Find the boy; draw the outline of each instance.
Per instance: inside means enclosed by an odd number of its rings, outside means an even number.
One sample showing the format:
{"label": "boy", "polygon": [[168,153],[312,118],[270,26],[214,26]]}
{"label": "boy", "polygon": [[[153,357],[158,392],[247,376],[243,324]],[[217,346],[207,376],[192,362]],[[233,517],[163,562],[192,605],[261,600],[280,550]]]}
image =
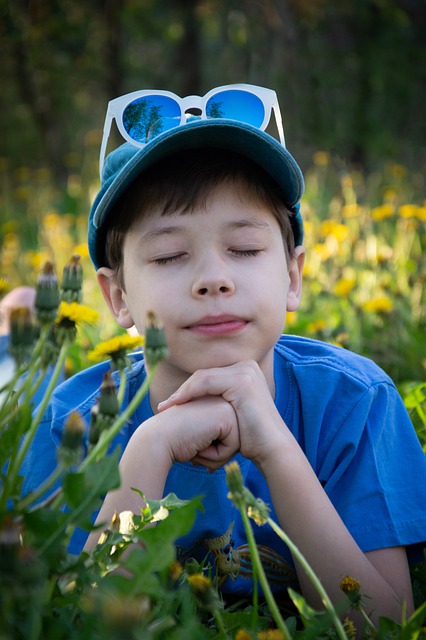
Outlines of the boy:
{"label": "boy", "polygon": [[[252,589],[243,525],[226,495],[224,464],[237,457],[247,486],[271,506],[271,512],[306,557],[334,602],[343,600],[339,585],[346,574],[359,580],[375,619],[382,614],[399,620],[404,602],[409,614],[413,607],[406,547],[425,542],[426,508],[421,489],[426,481],[425,458],[403,406],[390,379],[370,361],[330,345],[293,336],[282,336],[286,313],[299,307],[304,257],[302,224],[298,204],[303,191],[303,175],[286,148],[275,93],[245,84],[215,89],[203,99],[193,96],[183,100],[166,92],[136,92],[110,102],[101,151],[101,167],[113,117],[127,142],[107,156],[101,187],[89,218],[89,250],[105,300],[118,325],[144,333],[147,311],[154,311],[164,325],[170,356],[158,366],[149,393],[115,443],[124,449],[120,464],[121,487],[107,495],[96,521],[108,524],[115,511],[140,511],[142,498],[130,488],[137,487],[154,500],[173,490],[181,499],[202,494],[205,510],[188,536],[178,542],[179,557],[204,558],[209,552],[224,593],[245,594]],[[38,484],[54,465],[50,433],[57,444],[68,413],[77,409],[86,419],[98,395],[106,365],[99,365],[66,382],[57,391],[26,465],[27,488]],[[322,606],[312,586],[273,532],[262,526],[255,532],[269,580],[276,590],[284,590],[297,579],[304,595],[313,606]],[[126,405],[147,374],[141,359],[129,371]],[[274,110],[280,143],[264,131]],[[196,109],[201,119],[185,119],[189,109]],[[85,549],[96,545],[98,534],[89,536]],[[79,551],[85,542],[84,534],[72,550]],[[260,118],[256,116],[259,101],[264,109]]]}

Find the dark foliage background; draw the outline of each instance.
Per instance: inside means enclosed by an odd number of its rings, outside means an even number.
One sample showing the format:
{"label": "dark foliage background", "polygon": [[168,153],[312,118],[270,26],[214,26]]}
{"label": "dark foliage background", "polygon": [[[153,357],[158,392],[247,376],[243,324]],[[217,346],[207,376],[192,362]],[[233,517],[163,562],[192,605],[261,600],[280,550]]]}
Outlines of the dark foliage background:
{"label": "dark foliage background", "polygon": [[96,175],[96,163],[83,164],[83,160],[97,155],[107,100],[137,88],[166,88],[182,94],[203,93],[215,85],[237,82],[249,82],[275,88],[279,96],[289,146],[304,167],[310,164],[312,152],[323,147],[344,161],[368,170],[389,159],[416,169],[425,164],[426,42],[426,2],[421,0],[214,0],[0,0],[1,89],[0,94],[0,155],[8,172],[20,166],[48,167],[59,185],[72,172],[83,168]]}

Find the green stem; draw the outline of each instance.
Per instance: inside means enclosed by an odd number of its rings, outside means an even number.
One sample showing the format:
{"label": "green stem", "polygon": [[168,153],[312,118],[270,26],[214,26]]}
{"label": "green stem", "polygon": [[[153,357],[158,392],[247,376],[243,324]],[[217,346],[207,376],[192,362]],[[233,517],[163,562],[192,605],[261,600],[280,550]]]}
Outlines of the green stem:
{"label": "green stem", "polygon": [[69,343],[65,342],[62,347],[56,364],[41,402],[38,407],[37,413],[32,419],[30,427],[26,434],[22,445],[13,461],[11,461],[5,483],[0,510],[5,508],[10,489],[14,484],[16,477],[28,451],[32,441],[35,435],[41,419],[45,411],[49,401],[65,362],[69,347]]}
{"label": "green stem", "polygon": [[291,640],[292,636],[283,619],[273,595],[261,562],[259,554],[245,505],[238,502],[237,505],[241,514],[249,545],[253,568],[254,568],[257,574],[272,616],[279,630],[281,630],[284,636],[285,640]]}
{"label": "green stem", "polygon": [[120,380],[119,389],[117,395],[118,406],[121,407],[123,401],[126,385],[126,374],[124,369],[123,368],[120,372]]}
{"label": "green stem", "polygon": [[342,640],[347,640],[347,636],[342,623],[332,603],[320,581],[311,567],[303,555],[292,541],[282,529],[270,518],[268,518],[267,522],[288,547],[292,554],[303,568],[315,588],[320,596],[323,603],[326,609],[330,614],[337,632],[338,637]]}
{"label": "green stem", "polygon": [[[45,343],[45,338],[48,333],[50,326],[44,326],[42,331],[34,348],[30,361],[27,363],[18,367],[13,377],[0,391],[2,392],[7,388],[9,388],[9,393],[2,406],[1,413],[5,413],[6,418],[1,421],[0,425],[3,425],[4,421],[9,419],[10,407],[8,406],[12,400],[14,405],[15,405],[18,399],[26,388],[28,379],[31,381],[37,370],[38,366],[38,361]],[[24,382],[16,392],[12,395],[16,383],[21,380],[27,370],[28,374]]]}
{"label": "green stem", "polygon": [[214,618],[219,632],[221,637],[225,639],[229,637],[228,636],[223,620],[223,619],[219,611],[214,609],[213,614]]}
{"label": "green stem", "polygon": [[63,467],[60,463],[55,469],[38,488],[29,494],[22,499],[19,504],[19,510],[23,511],[29,506],[35,502],[41,496],[59,479],[63,471]]}
{"label": "green stem", "polygon": [[153,365],[143,383],[123,413],[119,415],[111,427],[106,433],[102,434],[98,442],[91,450],[80,466],[80,470],[84,469],[88,466],[95,460],[101,458],[105,453],[109,445],[137,408],[147,392],[156,370],[157,365]]}

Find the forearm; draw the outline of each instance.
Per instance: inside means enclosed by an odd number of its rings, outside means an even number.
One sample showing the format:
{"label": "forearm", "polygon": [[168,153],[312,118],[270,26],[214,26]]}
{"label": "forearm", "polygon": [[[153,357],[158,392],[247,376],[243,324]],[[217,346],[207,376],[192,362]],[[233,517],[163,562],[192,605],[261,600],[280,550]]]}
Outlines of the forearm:
{"label": "forearm", "polygon": [[[138,514],[144,505],[142,496],[132,489],[138,489],[149,499],[162,499],[165,484],[171,465],[169,453],[148,422],[134,433],[124,452],[119,465],[121,482],[119,488],[108,493],[105,498],[96,520],[96,524],[105,523],[107,527],[115,514],[127,510]],[[97,544],[100,535],[98,531],[91,533],[84,547],[87,552]]]}
{"label": "forearm", "polygon": [[[367,595],[366,604],[367,610],[373,612],[373,619],[379,615],[385,615],[397,620],[401,618],[401,600],[405,597],[409,611],[412,605],[410,589],[407,583],[407,576],[402,572],[403,589],[397,594],[394,581],[388,581],[357,545],[330,501],[299,446],[293,439],[291,434],[284,434],[279,445],[277,444],[260,467],[268,483],[272,499],[280,524],[305,557],[322,583],[332,601],[336,604],[345,599],[339,585],[345,576],[351,576],[361,582],[361,593]],[[320,600],[311,582],[302,569],[297,566],[299,580],[303,594],[314,607],[321,607]]]}

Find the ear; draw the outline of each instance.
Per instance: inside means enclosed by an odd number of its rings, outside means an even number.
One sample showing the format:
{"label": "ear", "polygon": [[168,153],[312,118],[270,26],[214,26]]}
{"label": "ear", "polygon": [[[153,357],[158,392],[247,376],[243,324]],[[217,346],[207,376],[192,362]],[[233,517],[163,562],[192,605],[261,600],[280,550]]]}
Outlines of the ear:
{"label": "ear", "polygon": [[287,311],[296,311],[298,308],[300,303],[302,291],[302,276],[305,257],[305,249],[301,246],[297,246],[291,259],[289,270],[289,279],[290,277],[289,288],[287,298]]}
{"label": "ear", "polygon": [[117,276],[116,272],[109,268],[105,267],[100,267],[97,272],[97,279],[102,293],[111,313],[118,324],[124,329],[128,329],[134,325],[133,319],[127,304],[125,291],[117,282]]}

